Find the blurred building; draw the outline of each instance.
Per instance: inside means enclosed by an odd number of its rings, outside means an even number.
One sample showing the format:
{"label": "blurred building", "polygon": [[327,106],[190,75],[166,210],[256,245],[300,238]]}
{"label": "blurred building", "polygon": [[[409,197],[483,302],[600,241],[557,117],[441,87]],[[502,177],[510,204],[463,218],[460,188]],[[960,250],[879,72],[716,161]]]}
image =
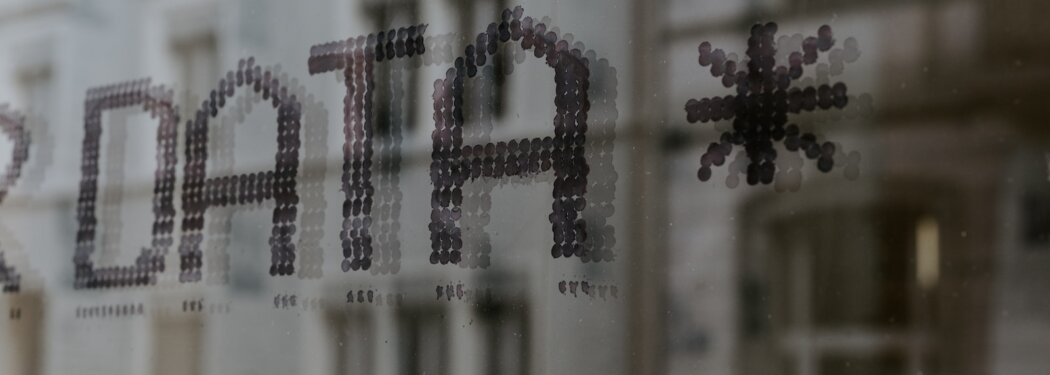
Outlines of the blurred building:
{"label": "blurred building", "polygon": [[[0,249],[24,278],[19,292],[0,296],[0,373],[213,374],[295,373],[430,374],[632,373],[709,374],[1040,374],[1050,367],[1050,301],[1042,294],[1050,264],[1050,193],[1043,104],[1050,77],[1041,2],[960,0],[901,1],[787,0],[725,2],[702,0],[630,1],[375,0],[263,1],[172,0],[42,1],[6,0],[0,4],[0,99],[28,115],[34,144],[24,174],[0,208]],[[304,101],[298,244],[301,267],[295,276],[271,277],[267,272],[273,203],[210,209],[206,221],[204,281],[179,284],[175,246],[155,287],[74,291],[73,253],[84,122],[84,97],[89,88],[147,77],[173,90],[184,123],[223,77],[249,55],[287,83]],[[464,249],[472,261],[458,267],[429,264],[433,87],[476,35],[516,4],[584,53],[590,63],[588,226],[592,247],[610,252],[611,262],[588,262],[550,257],[552,177],[544,176],[472,183],[464,205]],[[706,183],[696,179],[700,156],[731,122],[689,124],[683,107],[688,100],[734,94],[697,61],[697,46],[705,40],[742,62],[753,23],[777,22],[781,57],[824,24],[832,26],[838,49],[854,41],[861,55],[838,67],[823,54],[795,86],[845,82],[851,103],[846,109],[793,115],[790,120],[839,146],[836,168],[829,173],[782,150],[779,163],[799,169],[800,181],[784,173],[771,185],[748,186],[730,159]],[[377,65],[374,78],[376,268],[346,273],[341,268],[345,77],[338,73],[310,74],[307,63],[313,45],[426,23],[428,54]],[[98,264],[130,264],[150,237],[156,145],[155,120],[133,108],[104,115]],[[505,47],[464,93],[468,142],[550,136],[555,86],[548,66],[520,47]],[[272,168],[276,129],[267,103],[247,93],[209,128],[209,174],[224,175]],[[183,160],[180,125],[179,180]]]}
{"label": "blurred building", "polygon": [[[3,61],[2,100],[30,115],[34,144],[27,176],[12,193],[4,223],[22,247],[4,249],[8,260],[27,277],[19,292],[5,296],[5,305],[28,314],[5,321],[1,373],[155,373],[159,374],[298,373],[536,373],[572,368],[614,373],[627,367],[627,295],[623,266],[551,260],[550,207],[553,178],[525,178],[477,184],[464,206],[469,264],[446,266],[429,264],[430,171],[433,84],[472,40],[516,4],[497,1],[319,1],[302,4],[274,1],[203,1],[6,2],[0,6],[0,47],[12,52]],[[267,274],[273,203],[214,208],[207,214],[203,281],[194,285],[178,283],[179,253],[172,247],[156,287],[107,290],[73,290],[72,256],[84,121],[84,99],[88,88],[146,78],[173,91],[182,119],[189,119],[223,76],[249,57],[272,72],[304,102],[300,180],[299,273],[278,279]],[[344,87],[342,71],[311,76],[307,65],[312,46],[425,23],[428,54],[376,66],[372,112],[375,123],[375,266],[370,271],[342,272],[341,260]],[[97,264],[134,263],[137,249],[149,243],[157,135],[155,121],[136,107],[103,113]],[[466,94],[469,128],[489,130],[467,139],[472,142],[552,135],[554,81],[550,68],[519,47],[506,47]],[[588,27],[560,27],[556,18],[587,10],[582,6],[565,7],[543,2],[525,5],[527,14],[548,25],[591,57],[592,143],[612,147],[615,118],[629,113],[617,77],[628,60],[601,22],[626,23],[626,9],[591,20]],[[212,177],[272,168],[276,131],[272,111],[259,95],[245,94],[219,116],[210,129],[208,172]],[[596,157],[594,177],[611,169],[612,151]],[[612,180],[594,178],[594,189],[614,190],[624,182],[612,173]],[[594,237],[622,225],[595,219]],[[614,202],[595,198],[592,204],[611,208]]]}
{"label": "blurred building", "polygon": [[862,56],[836,77],[835,68],[817,63],[813,83],[843,81],[849,86],[851,106],[872,98],[871,109],[799,116],[797,122],[860,154],[860,178],[850,181],[848,167],[820,176],[807,161],[798,192],[772,192],[792,187],[724,189],[717,171],[712,183],[697,185],[690,175],[708,142],[717,140],[717,132],[683,123],[681,115],[668,117],[674,135],[689,134],[693,143],[674,142],[664,178],[676,181],[668,198],[670,265],[668,368],[671,373],[820,374],[1037,374],[1049,367],[1037,348],[1047,347],[1048,310],[1045,298],[1038,297],[1048,257],[1044,249],[1046,176],[1045,139],[1040,128],[1046,55],[1036,51],[1046,36],[1033,18],[1044,6],[1035,2],[932,1],[912,2],[780,1],[706,6],[684,1],[667,4],[672,22],[664,31],[673,52],[667,76],[693,78],[669,80],[666,103],[679,103],[723,90],[707,72],[697,66],[689,47],[706,40],[741,55],[745,47],[740,30],[756,20],[776,20],[783,35],[815,35],[819,25],[831,25],[839,42],[856,37]]}

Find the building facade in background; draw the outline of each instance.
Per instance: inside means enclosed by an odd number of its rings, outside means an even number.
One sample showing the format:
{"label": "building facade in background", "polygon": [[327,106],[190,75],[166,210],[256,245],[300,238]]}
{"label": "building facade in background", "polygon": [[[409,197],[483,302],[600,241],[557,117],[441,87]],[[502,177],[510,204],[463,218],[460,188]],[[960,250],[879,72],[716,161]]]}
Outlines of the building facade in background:
{"label": "building facade in background", "polygon": [[[0,205],[0,258],[21,276],[19,289],[0,296],[0,374],[212,374],[564,374],[1041,374],[1049,367],[1050,302],[1045,296],[1050,199],[1043,108],[1049,82],[1042,4],[1032,1],[599,1],[404,0],[232,1],[7,1],[0,4],[0,101],[25,114],[32,141],[23,173]],[[180,282],[180,224],[153,286],[74,289],[88,89],[145,78],[169,91],[177,114],[175,224],[185,219],[187,136],[200,108],[250,58],[300,102],[294,227],[295,273],[270,275],[276,201],[215,205],[204,212],[200,281]],[[803,88],[845,82],[849,101],[845,108],[790,115],[791,122],[836,144],[835,169],[821,174],[814,161],[778,146],[777,175],[773,184],[750,186],[742,173],[748,164],[741,147],[704,182],[696,178],[702,155],[734,121],[690,123],[684,108],[690,100],[739,94],[708,66],[698,65],[699,45],[706,41],[746,69],[752,25],[775,21],[778,65],[827,24],[836,42],[791,85]],[[469,56],[491,25],[517,18],[516,6],[586,60],[586,184],[574,236],[589,256],[552,256],[552,246],[567,241],[555,222],[563,168],[502,178],[471,177],[451,198],[434,189],[443,167],[435,148],[442,134],[440,84],[460,57],[478,73],[462,79],[461,104],[463,145],[504,144],[516,158],[546,159],[537,143],[560,135],[568,93],[547,59],[513,41],[496,45],[485,64]],[[138,107],[102,113],[93,264],[132,264],[153,235],[159,121]],[[210,116],[205,168],[210,177],[273,170],[280,134],[269,99],[245,89]],[[393,30],[403,41],[413,26],[426,52],[393,54],[372,66],[371,83],[341,67],[321,71],[310,60],[329,43],[370,43]],[[441,200],[457,202],[463,258],[459,264],[431,264]],[[373,264],[367,271],[350,269],[349,230],[363,226],[370,229]],[[366,172],[371,178],[370,223],[348,198]],[[344,161],[367,142],[371,159]],[[368,139],[353,126],[370,123]],[[500,155],[506,169],[519,166]]]}

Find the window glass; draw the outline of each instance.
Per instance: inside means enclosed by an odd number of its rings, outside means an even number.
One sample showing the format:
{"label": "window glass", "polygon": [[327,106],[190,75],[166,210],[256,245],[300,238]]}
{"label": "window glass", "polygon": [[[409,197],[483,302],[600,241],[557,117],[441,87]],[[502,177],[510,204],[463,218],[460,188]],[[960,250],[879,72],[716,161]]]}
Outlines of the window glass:
{"label": "window glass", "polygon": [[1050,212],[1050,132],[1046,132],[1050,60],[1046,3],[1034,0],[601,0],[192,0],[0,0],[0,374],[511,374],[938,375],[1043,374],[1050,365]]}

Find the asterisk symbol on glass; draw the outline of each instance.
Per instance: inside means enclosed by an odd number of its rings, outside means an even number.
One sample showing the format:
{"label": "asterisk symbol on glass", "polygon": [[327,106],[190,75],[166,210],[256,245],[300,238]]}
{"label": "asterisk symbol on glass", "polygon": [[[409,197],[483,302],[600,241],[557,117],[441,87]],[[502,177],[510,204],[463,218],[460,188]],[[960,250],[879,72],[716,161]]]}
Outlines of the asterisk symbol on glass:
{"label": "asterisk symbol on glass", "polygon": [[776,44],[773,39],[778,27],[775,23],[753,25],[748,41],[746,70],[738,70],[737,61],[728,60],[721,49],[713,50],[709,41],[699,44],[699,65],[710,68],[713,76],[722,78],[723,85],[727,88],[736,87],[736,95],[689,100],[685,106],[689,123],[734,119],[732,130],[721,133],[720,141],[711,143],[702,157],[698,177],[702,182],[711,178],[711,166],[722,166],[734,147],[742,145],[748,158],[747,181],[750,185],[772,183],[776,172],[777,153],[773,142],[782,142],[788,151],[804,153],[807,158],[817,160],[818,169],[823,172],[829,172],[834,165],[835,145],[830,142],[819,143],[815,134],[801,132],[798,125],[788,122],[788,115],[817,109],[844,108],[847,103],[846,85],[841,82],[801,88],[790,86],[803,75],[803,66],[815,64],[819,52],[826,52],[834,46],[835,41],[830,27],[826,25],[820,27],[816,36],[807,37],[803,42],[801,51],[791,52],[787,65],[776,65]]}

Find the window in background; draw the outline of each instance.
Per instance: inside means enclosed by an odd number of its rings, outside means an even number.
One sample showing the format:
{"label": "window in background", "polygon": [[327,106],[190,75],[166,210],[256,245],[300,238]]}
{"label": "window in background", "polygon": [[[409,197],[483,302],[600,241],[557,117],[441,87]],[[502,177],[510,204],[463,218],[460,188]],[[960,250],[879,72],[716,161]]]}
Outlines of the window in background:
{"label": "window in background", "polygon": [[153,322],[153,354],[152,358],[153,374],[160,375],[193,375],[202,373],[203,353],[203,322],[199,315],[174,313],[155,316]]}
{"label": "window in background", "polygon": [[354,374],[373,374],[375,367],[375,325],[371,315],[366,312],[350,311],[329,311],[327,318],[328,331],[332,340],[328,345],[331,349],[332,367],[333,373],[341,375]]}
{"label": "window in background", "polygon": [[184,110],[191,110],[200,104],[199,96],[211,91],[219,76],[219,62],[216,35],[211,29],[172,31],[170,46],[176,68],[177,82],[181,86],[177,88],[176,97],[179,103],[183,103]]}
{"label": "window in background", "polygon": [[399,312],[398,326],[401,346],[399,359],[400,373],[408,375],[425,373],[446,374],[449,369],[449,347],[450,343],[446,315],[446,311],[439,305],[404,306]]}
{"label": "window in background", "polygon": [[18,73],[18,84],[24,99],[25,109],[28,113],[34,116],[40,116],[39,120],[48,121],[52,111],[46,108],[49,101],[54,99],[52,69],[50,64],[35,64],[30,66],[26,66],[20,69]]}
{"label": "window in background", "polygon": [[0,318],[0,373],[15,375],[29,375],[41,373],[41,362],[42,328],[44,317],[44,306],[40,293],[23,291],[18,294],[4,295],[4,299],[7,303],[0,305],[3,309]]}
{"label": "window in background", "polygon": [[744,363],[745,373],[772,373],[803,375],[832,374],[855,375],[901,373],[935,374],[936,367],[932,333],[935,325],[933,300],[938,286],[940,256],[939,225],[935,219],[916,215],[908,210],[870,207],[818,211],[770,220],[766,228],[769,245],[759,258],[746,261],[761,263],[768,273],[764,283],[759,283],[761,298],[749,298],[744,301],[748,316],[758,316],[760,323],[753,322],[745,330],[750,337],[747,356],[760,356],[765,366],[780,362],[779,368],[753,368]]}
{"label": "window in background", "polygon": [[529,352],[529,337],[528,306],[524,303],[511,303],[489,300],[478,304],[476,313],[483,328],[483,345],[485,349],[484,355],[478,358],[484,363],[482,374],[490,375],[523,375],[528,374]]}
{"label": "window in background", "polygon": [[[508,91],[507,77],[505,70],[509,64],[514,64],[513,55],[508,52],[508,48],[516,43],[501,43],[495,56],[490,57],[493,74],[486,77],[483,68],[479,69],[479,73],[472,81],[476,83],[483,80],[491,86],[491,90],[475,95],[464,94],[464,98],[467,108],[480,105],[484,106],[481,110],[491,115],[491,119],[501,119],[506,112]],[[508,8],[506,0],[453,0],[453,6],[458,8],[459,21],[458,26],[459,32],[463,39],[463,45],[453,51],[453,56],[461,56],[467,44],[475,44],[480,33],[484,33],[489,24],[500,21],[503,10]],[[475,97],[475,103],[470,102],[470,96]]]}
{"label": "window in background", "polygon": [[1023,195],[1020,203],[1021,207],[1023,230],[1022,239],[1025,245],[1035,248],[1043,248],[1050,243],[1050,193],[1045,190],[1034,190],[1027,192]]}
{"label": "window in background", "polygon": [[[179,8],[171,14],[172,23],[169,33],[169,44],[176,74],[176,99],[182,109],[181,118],[189,120],[207,95],[214,90],[223,75],[220,65],[218,22],[215,18],[216,7],[208,6],[193,7]],[[262,290],[265,276],[257,270],[268,268],[268,258],[256,256],[230,256],[231,252],[238,252],[254,246],[244,240],[255,238],[253,225],[264,216],[251,214],[243,207],[225,206],[208,211],[206,222],[206,267],[205,282],[226,285],[239,293],[254,293]],[[208,173],[215,175],[235,175],[235,167],[253,162],[237,156],[237,141],[250,143],[254,140],[269,142],[271,138],[263,135],[271,129],[251,130],[234,121],[213,121],[209,123],[208,162]],[[271,110],[264,107],[256,107],[255,111],[246,114],[243,121],[249,122]],[[270,210],[268,203],[263,203],[264,210]],[[242,133],[238,137],[238,128]]]}
{"label": "window in background", "polygon": [[[419,90],[417,68],[412,67],[409,59],[392,59],[374,65],[373,86],[375,93],[373,97],[373,112],[376,135],[400,140],[403,133],[414,129],[417,116],[415,112],[417,98],[429,97],[429,93],[424,95]],[[373,30],[386,32],[419,24],[419,3],[415,0],[384,1],[366,2],[365,10],[373,22]]]}
{"label": "window in background", "polygon": [[[35,147],[39,152],[32,152],[33,163],[39,166],[50,166],[52,153],[46,151],[54,148],[54,136],[50,129],[55,125],[54,110],[50,107],[56,99],[54,70],[50,51],[52,42],[40,42],[28,45],[20,49],[21,59],[17,72],[16,80],[18,89],[23,99],[23,111],[28,116],[26,125],[30,127],[31,149]],[[42,181],[46,168],[34,168],[24,172],[18,183],[24,187],[38,186]],[[6,146],[0,153],[4,155],[10,155],[11,149]]]}

